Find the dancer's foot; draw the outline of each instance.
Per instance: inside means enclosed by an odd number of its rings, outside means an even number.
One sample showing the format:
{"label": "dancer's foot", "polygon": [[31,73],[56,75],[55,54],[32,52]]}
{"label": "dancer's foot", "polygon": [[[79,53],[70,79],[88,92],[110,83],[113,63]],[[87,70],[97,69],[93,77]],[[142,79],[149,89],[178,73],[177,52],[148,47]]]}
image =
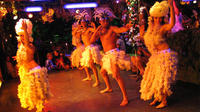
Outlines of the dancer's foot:
{"label": "dancer's foot", "polygon": [[97,87],[100,83],[99,82],[95,82],[93,85],[93,87]]}
{"label": "dancer's foot", "polygon": [[153,101],[148,105],[152,106],[156,104],[157,102],[157,100],[155,98],[154,101]]}
{"label": "dancer's foot", "polygon": [[88,78],[85,78],[81,81],[89,81],[93,79],[86,77]]}
{"label": "dancer's foot", "polygon": [[158,109],[163,108],[167,106],[167,102],[162,102],[157,106],[155,107]]}
{"label": "dancer's foot", "polygon": [[120,105],[121,106],[126,106],[128,104],[128,100],[126,99],[127,100],[123,100]]}
{"label": "dancer's foot", "polygon": [[100,91],[100,93],[103,93],[112,92],[112,89],[107,88],[105,89]]}
{"label": "dancer's foot", "polygon": [[85,68],[83,67],[78,67],[79,70],[83,70]]}

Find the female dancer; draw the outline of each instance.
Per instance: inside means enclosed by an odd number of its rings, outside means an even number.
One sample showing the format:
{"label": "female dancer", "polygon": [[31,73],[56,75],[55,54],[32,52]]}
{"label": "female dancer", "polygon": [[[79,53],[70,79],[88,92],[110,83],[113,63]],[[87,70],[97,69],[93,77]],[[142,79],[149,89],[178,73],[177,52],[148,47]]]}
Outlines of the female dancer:
{"label": "female dancer", "polygon": [[[145,70],[141,84],[141,90],[140,88],[141,95],[141,99],[145,100],[149,100],[153,97],[154,97],[154,101],[149,105],[153,105],[157,103],[158,102],[162,102],[155,108],[162,108],[166,106],[167,102],[166,98],[172,94],[172,92],[170,88],[170,84],[174,81],[175,81],[175,77],[177,72],[177,55],[175,52],[171,51],[168,44],[166,43],[165,38],[165,34],[172,29],[175,23],[175,19],[173,5],[173,0],[168,0],[168,3],[167,1],[157,2],[152,6],[150,10],[149,25],[146,33],[144,36],[144,40],[147,47],[151,54]],[[164,16],[169,13],[168,12],[170,6],[170,9],[171,23],[167,24],[163,24]]]}
{"label": "female dancer", "polygon": [[18,42],[18,48],[16,57],[17,63],[18,68],[19,66],[19,71],[18,71],[20,79],[20,83],[18,87],[18,96],[20,100],[22,108],[28,108],[28,110],[31,110],[35,108],[37,109],[37,112],[42,112],[43,108],[44,108],[44,104],[49,96],[49,91],[47,75],[47,70],[46,68],[42,68],[35,62],[34,58],[34,54],[35,48],[32,42],[33,42],[33,38],[31,37],[32,31],[32,24],[30,20],[26,19],[20,19],[16,24],[15,28],[18,36],[17,38]]}

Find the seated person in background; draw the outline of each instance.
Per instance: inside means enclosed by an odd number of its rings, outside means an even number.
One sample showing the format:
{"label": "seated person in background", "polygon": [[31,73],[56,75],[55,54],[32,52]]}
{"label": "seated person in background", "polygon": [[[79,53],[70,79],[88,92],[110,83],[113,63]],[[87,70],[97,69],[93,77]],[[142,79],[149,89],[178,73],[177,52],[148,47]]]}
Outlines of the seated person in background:
{"label": "seated person in background", "polygon": [[56,66],[54,65],[52,60],[53,58],[53,57],[52,53],[47,53],[47,59],[45,63],[45,67],[49,70],[48,71],[54,70],[52,69],[55,69]]}
{"label": "seated person in background", "polygon": [[68,70],[70,67],[70,62],[68,58],[66,57],[65,57],[64,53],[60,53],[60,56],[58,60],[58,69],[63,69]]}
{"label": "seated person in background", "polygon": [[118,38],[116,42],[116,46],[118,50],[124,50],[122,51],[126,52],[126,48],[124,40],[119,37]]}
{"label": "seated person in background", "polygon": [[53,52],[53,62],[55,65],[57,70],[58,66],[59,58],[60,57],[58,52],[59,51],[55,50]]}

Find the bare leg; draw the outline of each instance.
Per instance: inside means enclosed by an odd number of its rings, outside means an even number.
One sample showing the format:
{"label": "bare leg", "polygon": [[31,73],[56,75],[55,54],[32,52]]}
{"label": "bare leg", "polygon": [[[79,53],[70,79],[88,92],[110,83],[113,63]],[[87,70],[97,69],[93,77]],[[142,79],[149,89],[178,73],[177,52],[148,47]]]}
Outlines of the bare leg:
{"label": "bare leg", "polygon": [[106,71],[107,70],[101,69],[101,74],[103,78],[106,85],[106,88],[105,89],[100,91],[100,93],[112,92],[112,89],[110,83],[109,78]]}
{"label": "bare leg", "polygon": [[131,57],[131,60],[134,65],[140,70],[140,74],[143,74],[144,72],[144,68],[141,62],[141,57],[137,56],[137,57],[132,56],[134,57]]}
{"label": "bare leg", "polygon": [[91,76],[87,67],[84,67],[87,77],[82,80],[83,81],[87,81],[91,80]]}
{"label": "bare leg", "polygon": [[167,95],[165,94],[162,99],[161,103],[157,106],[156,107],[157,109],[166,107],[167,105],[167,99],[166,101]]}
{"label": "bare leg", "polygon": [[93,87],[94,87],[98,86],[100,82],[99,81],[98,75],[96,67],[92,61],[90,61],[90,66],[94,74],[96,81],[93,85]]}
{"label": "bare leg", "polygon": [[152,106],[155,105],[158,101],[156,98],[148,105]]}
{"label": "bare leg", "polygon": [[123,99],[120,105],[121,106],[126,106],[128,103],[128,99],[127,94],[123,80],[120,75],[119,73],[120,71],[119,72],[119,67],[118,66],[113,64],[112,67],[113,72],[113,76],[116,80],[121,90],[123,97]]}

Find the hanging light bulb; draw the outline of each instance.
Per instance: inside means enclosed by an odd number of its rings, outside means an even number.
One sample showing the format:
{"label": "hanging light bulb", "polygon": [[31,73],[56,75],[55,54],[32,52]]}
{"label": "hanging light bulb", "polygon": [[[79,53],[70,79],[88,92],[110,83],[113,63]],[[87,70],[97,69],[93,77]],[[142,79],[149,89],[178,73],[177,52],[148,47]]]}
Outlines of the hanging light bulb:
{"label": "hanging light bulb", "polygon": [[33,18],[33,14],[31,13],[29,14],[28,15],[29,18]]}
{"label": "hanging light bulb", "polygon": [[12,18],[15,20],[19,19],[18,18],[18,16],[16,15]]}

